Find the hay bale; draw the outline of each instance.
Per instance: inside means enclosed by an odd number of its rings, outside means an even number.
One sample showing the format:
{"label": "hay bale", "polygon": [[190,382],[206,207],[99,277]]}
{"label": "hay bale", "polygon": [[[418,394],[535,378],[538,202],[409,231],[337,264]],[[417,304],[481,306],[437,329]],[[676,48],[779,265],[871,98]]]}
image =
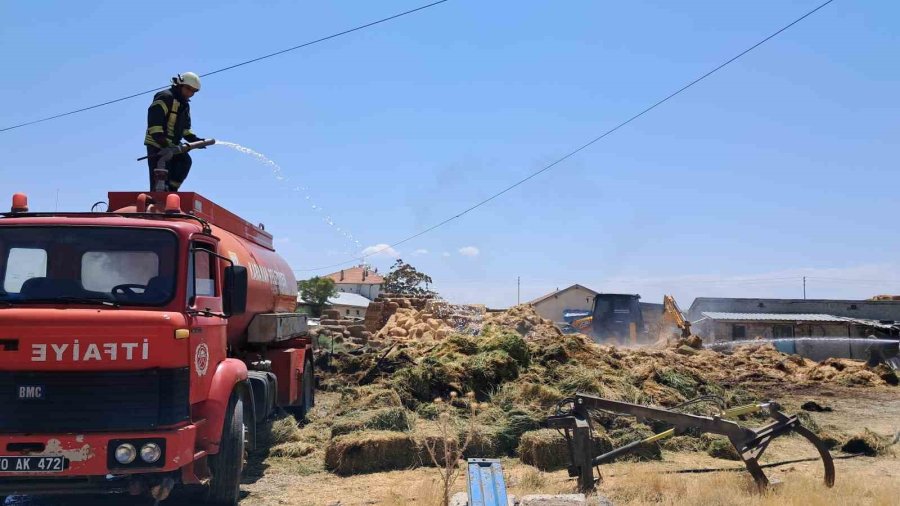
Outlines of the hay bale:
{"label": "hay bale", "polygon": [[383,430],[404,432],[410,430],[410,422],[405,409],[401,407],[388,407],[353,413],[336,418],[331,428],[331,437],[336,437],[342,435],[365,430]]}
{"label": "hay bale", "polygon": [[296,441],[277,445],[270,449],[270,455],[274,457],[293,458],[300,458],[311,454],[316,450],[316,446],[302,442]]}
{"label": "hay bale", "polygon": [[331,440],[326,448],[325,457],[325,466],[327,470],[342,476],[384,471],[407,469],[416,465],[418,461],[418,453],[416,444],[412,437],[406,433],[386,431],[364,431],[340,436]]}
{"label": "hay bale", "polygon": [[847,435],[831,426],[828,426],[817,432],[817,436],[821,439],[824,444],[829,450],[833,450],[843,445],[848,439]]}
{"label": "hay bale", "polygon": [[[636,423],[630,426],[616,429],[610,432],[609,436],[615,448],[655,435],[647,425]],[[618,460],[628,459],[644,461],[655,460],[662,460],[662,451],[657,443],[642,444],[637,450]]]}
{"label": "hay bale", "polygon": [[297,424],[296,420],[292,415],[287,417],[274,421],[269,432],[269,440],[272,445],[278,445],[300,441],[301,437],[301,432]]}
{"label": "hay bale", "polygon": [[[569,466],[571,458],[569,447],[564,437],[554,429],[541,429],[527,432],[521,436],[517,452],[522,462],[534,466],[542,471],[551,471],[565,468]],[[600,455],[611,451],[613,446],[609,436],[601,430],[593,434],[592,445],[592,455]]]}
{"label": "hay bale", "polygon": [[841,451],[852,454],[862,454],[868,456],[876,456],[884,454],[890,445],[888,439],[873,432],[868,429],[863,429],[865,430],[861,433],[851,437],[841,446]]}
{"label": "hay bale", "polygon": [[542,471],[552,471],[565,468],[569,465],[570,458],[568,444],[563,436],[552,428],[526,432],[521,436],[517,451],[522,462],[535,467]]}
{"label": "hay bale", "polygon": [[698,452],[705,451],[706,445],[700,438],[686,435],[676,436],[666,438],[659,443],[663,450],[675,452]]}
{"label": "hay bale", "polygon": [[506,456],[506,452],[499,445],[498,431],[496,427],[481,425],[475,427],[470,443],[464,453],[464,458],[497,458]]}
{"label": "hay bale", "polygon": [[712,457],[721,459],[738,461],[742,459],[739,454],[730,441],[726,437],[717,435],[703,434],[700,439],[706,443],[706,453]]}
{"label": "hay bale", "polygon": [[900,378],[895,371],[885,364],[882,363],[877,365],[876,367],[872,369],[872,372],[885,382],[892,386],[896,386],[900,385]]}

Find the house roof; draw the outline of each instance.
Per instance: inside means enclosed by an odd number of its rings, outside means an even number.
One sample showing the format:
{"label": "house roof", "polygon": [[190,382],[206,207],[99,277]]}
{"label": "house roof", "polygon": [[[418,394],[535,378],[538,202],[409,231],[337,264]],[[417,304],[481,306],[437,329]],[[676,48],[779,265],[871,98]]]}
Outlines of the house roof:
{"label": "house roof", "polygon": [[[327,304],[330,305],[336,305],[366,308],[372,301],[365,297],[354,293],[339,292],[336,296],[329,298]],[[297,299],[298,303],[309,303],[298,295]]]}
{"label": "house roof", "polygon": [[714,320],[737,321],[760,321],[783,322],[805,322],[859,324],[872,327],[885,328],[891,328],[891,325],[881,323],[877,321],[864,319],[844,317],[826,314],[796,313],[740,313],[718,312],[702,312],[702,317]]}
{"label": "house roof", "polygon": [[701,297],[694,300],[687,312],[691,319],[699,319],[704,312],[748,313],[753,314],[763,313],[778,314],[826,314],[836,316],[889,322],[900,321],[900,301],[842,300],[816,299],[778,299],[756,298],[705,298]]}
{"label": "house roof", "polygon": [[363,265],[345,269],[329,274],[323,277],[331,278],[337,284],[383,284],[384,278],[366,266],[361,266]]}
{"label": "house roof", "polygon": [[772,313],[741,313],[719,312],[702,312],[701,314],[705,317],[716,320],[764,321],[793,321],[816,322],[846,322],[853,321],[853,319],[825,314],[805,314],[797,313],[793,314],[789,313],[782,314]]}
{"label": "house roof", "polygon": [[595,295],[599,293],[591,289],[578,284],[574,284],[566,288],[552,292],[533,300],[528,302],[528,304],[536,304],[541,302],[552,297],[561,295],[563,293],[571,290],[580,288],[588,291]]}

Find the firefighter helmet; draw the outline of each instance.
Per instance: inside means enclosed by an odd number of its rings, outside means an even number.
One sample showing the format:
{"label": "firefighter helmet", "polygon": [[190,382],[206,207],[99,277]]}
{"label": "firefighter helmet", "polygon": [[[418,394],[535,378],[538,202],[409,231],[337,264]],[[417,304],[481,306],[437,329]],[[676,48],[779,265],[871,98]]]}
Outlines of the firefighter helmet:
{"label": "firefighter helmet", "polygon": [[186,85],[198,91],[200,90],[201,85],[199,76],[195,73],[191,72],[184,72],[186,73],[179,74],[172,79],[174,85]]}

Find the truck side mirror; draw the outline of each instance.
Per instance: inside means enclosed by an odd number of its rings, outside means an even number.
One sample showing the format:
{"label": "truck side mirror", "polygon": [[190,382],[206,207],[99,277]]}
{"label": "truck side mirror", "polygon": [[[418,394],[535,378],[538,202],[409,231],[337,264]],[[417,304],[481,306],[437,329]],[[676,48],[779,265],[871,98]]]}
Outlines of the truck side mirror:
{"label": "truck side mirror", "polygon": [[223,308],[223,312],[228,316],[243,314],[246,310],[248,286],[248,276],[246,267],[234,265],[224,268]]}

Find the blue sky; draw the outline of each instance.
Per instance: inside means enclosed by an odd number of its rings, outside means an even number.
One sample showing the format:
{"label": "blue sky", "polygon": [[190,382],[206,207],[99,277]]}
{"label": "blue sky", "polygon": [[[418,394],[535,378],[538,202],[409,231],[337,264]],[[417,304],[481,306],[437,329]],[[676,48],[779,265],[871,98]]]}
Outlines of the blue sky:
{"label": "blue sky", "polygon": [[[694,296],[802,296],[800,276],[807,275],[809,297],[867,297],[876,293],[900,293],[897,221],[900,54],[900,3],[838,0],[704,82],[552,170],[461,219],[397,248],[398,254],[435,278],[435,288],[452,300],[502,306],[516,302],[516,277],[521,276],[523,301],[576,282],[601,291],[639,292],[648,302],[673,292],[686,307]],[[341,262],[363,248],[394,242],[454,214],[568,152],[727,59],[821,2],[817,1],[482,2],[455,0],[392,22],[208,78],[192,103],[195,132],[253,148],[281,165],[281,181],[269,166],[221,145],[198,153],[184,190],[197,191],[275,233],[279,250],[297,270]],[[0,40],[4,63],[2,127],[164,85],[173,73],[189,70],[202,73],[362,24],[424,3],[405,1],[288,2],[193,2],[161,5],[100,1],[88,2],[2,2]],[[27,192],[35,209],[87,210],[109,190],[143,190],[148,176],[140,157],[149,95],[66,118],[0,133],[2,193]],[[384,270],[393,260],[383,253],[369,260]]]}

